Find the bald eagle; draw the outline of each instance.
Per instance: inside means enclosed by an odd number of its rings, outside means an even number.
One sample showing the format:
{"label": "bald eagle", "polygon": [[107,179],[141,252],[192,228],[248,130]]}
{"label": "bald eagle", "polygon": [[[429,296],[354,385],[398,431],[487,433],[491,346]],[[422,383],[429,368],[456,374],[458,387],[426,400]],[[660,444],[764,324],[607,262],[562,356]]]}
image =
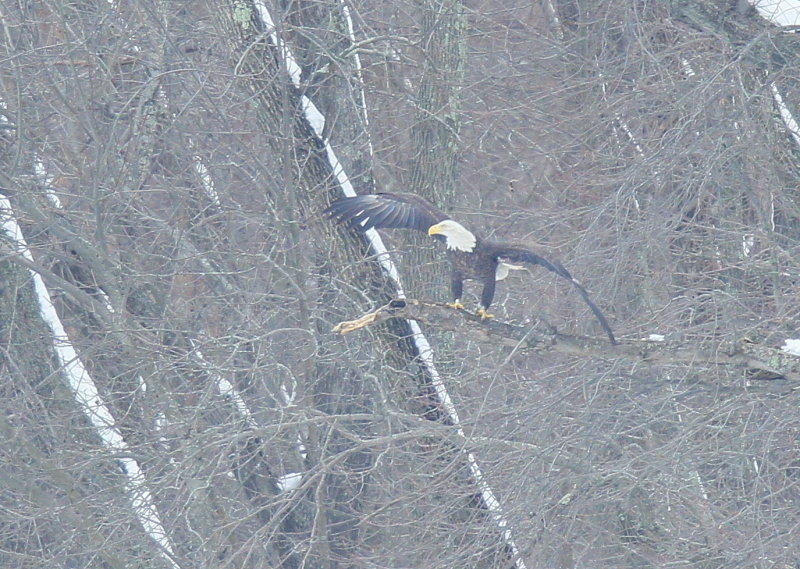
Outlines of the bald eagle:
{"label": "bald eagle", "polygon": [[523,268],[514,263],[542,266],[567,280],[573,285],[592,311],[613,345],[617,343],[607,320],[590,298],[583,286],[557,261],[550,261],[523,247],[505,242],[481,239],[423,198],[410,194],[377,193],[342,198],[332,203],[324,212],[332,218],[359,230],[391,228],[402,228],[422,231],[444,243],[452,266],[451,279],[452,307],[461,309],[465,307],[461,302],[464,280],[477,280],[483,283],[480,305],[477,313],[482,319],[494,317],[487,311],[494,298],[496,281],[505,279],[510,271]]}

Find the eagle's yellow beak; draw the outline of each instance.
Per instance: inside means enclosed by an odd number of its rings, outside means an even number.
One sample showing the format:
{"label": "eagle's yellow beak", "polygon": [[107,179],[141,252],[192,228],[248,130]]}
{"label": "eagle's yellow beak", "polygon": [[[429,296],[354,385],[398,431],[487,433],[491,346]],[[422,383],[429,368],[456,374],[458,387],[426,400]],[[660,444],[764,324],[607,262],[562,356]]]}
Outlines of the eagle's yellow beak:
{"label": "eagle's yellow beak", "polygon": [[436,235],[441,233],[441,231],[440,224],[435,224],[428,229],[428,235],[431,236]]}

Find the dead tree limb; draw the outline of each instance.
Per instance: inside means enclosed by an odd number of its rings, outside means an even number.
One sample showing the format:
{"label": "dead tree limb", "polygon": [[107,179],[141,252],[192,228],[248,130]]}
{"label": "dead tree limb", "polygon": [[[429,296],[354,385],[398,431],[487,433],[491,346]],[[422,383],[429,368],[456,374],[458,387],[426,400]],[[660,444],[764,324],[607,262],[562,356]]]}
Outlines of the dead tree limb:
{"label": "dead tree limb", "polygon": [[340,322],[332,331],[344,334],[394,318],[415,320],[441,329],[464,334],[478,341],[490,342],[524,351],[541,353],[551,351],[565,354],[606,358],[619,358],[643,363],[674,364],[701,363],[738,366],[744,369],[765,371],[793,381],[800,381],[800,357],[744,339],[733,342],[723,342],[713,347],[701,347],[677,341],[625,340],[613,346],[604,340],[561,333],[549,324],[541,320],[527,327],[490,320],[482,320],[477,316],[462,310],[455,310],[444,304],[414,299],[395,299],[386,305],[355,320]]}

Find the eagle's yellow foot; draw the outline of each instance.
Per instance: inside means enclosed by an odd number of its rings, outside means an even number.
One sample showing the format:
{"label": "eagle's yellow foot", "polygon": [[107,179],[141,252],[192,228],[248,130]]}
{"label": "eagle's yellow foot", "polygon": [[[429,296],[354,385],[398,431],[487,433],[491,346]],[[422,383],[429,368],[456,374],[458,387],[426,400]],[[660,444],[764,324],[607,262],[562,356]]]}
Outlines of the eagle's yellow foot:
{"label": "eagle's yellow foot", "polygon": [[463,309],[466,307],[459,301],[461,300],[456,300],[452,303],[447,303],[447,306],[456,309]]}
{"label": "eagle's yellow foot", "polygon": [[494,315],[487,312],[487,311],[484,307],[480,307],[477,311],[477,314],[482,320],[494,318]]}

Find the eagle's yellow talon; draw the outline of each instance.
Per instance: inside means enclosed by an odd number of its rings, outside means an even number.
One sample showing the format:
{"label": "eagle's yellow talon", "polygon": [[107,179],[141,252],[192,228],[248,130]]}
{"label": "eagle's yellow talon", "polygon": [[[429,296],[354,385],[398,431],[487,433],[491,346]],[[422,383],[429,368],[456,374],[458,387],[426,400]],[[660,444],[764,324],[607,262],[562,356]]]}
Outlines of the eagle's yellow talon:
{"label": "eagle's yellow talon", "polygon": [[477,312],[477,314],[482,320],[494,318],[493,314],[488,313],[486,309],[482,307],[480,307]]}
{"label": "eagle's yellow talon", "polygon": [[452,303],[447,303],[447,306],[456,309],[463,309],[466,307],[458,300],[457,300]]}

